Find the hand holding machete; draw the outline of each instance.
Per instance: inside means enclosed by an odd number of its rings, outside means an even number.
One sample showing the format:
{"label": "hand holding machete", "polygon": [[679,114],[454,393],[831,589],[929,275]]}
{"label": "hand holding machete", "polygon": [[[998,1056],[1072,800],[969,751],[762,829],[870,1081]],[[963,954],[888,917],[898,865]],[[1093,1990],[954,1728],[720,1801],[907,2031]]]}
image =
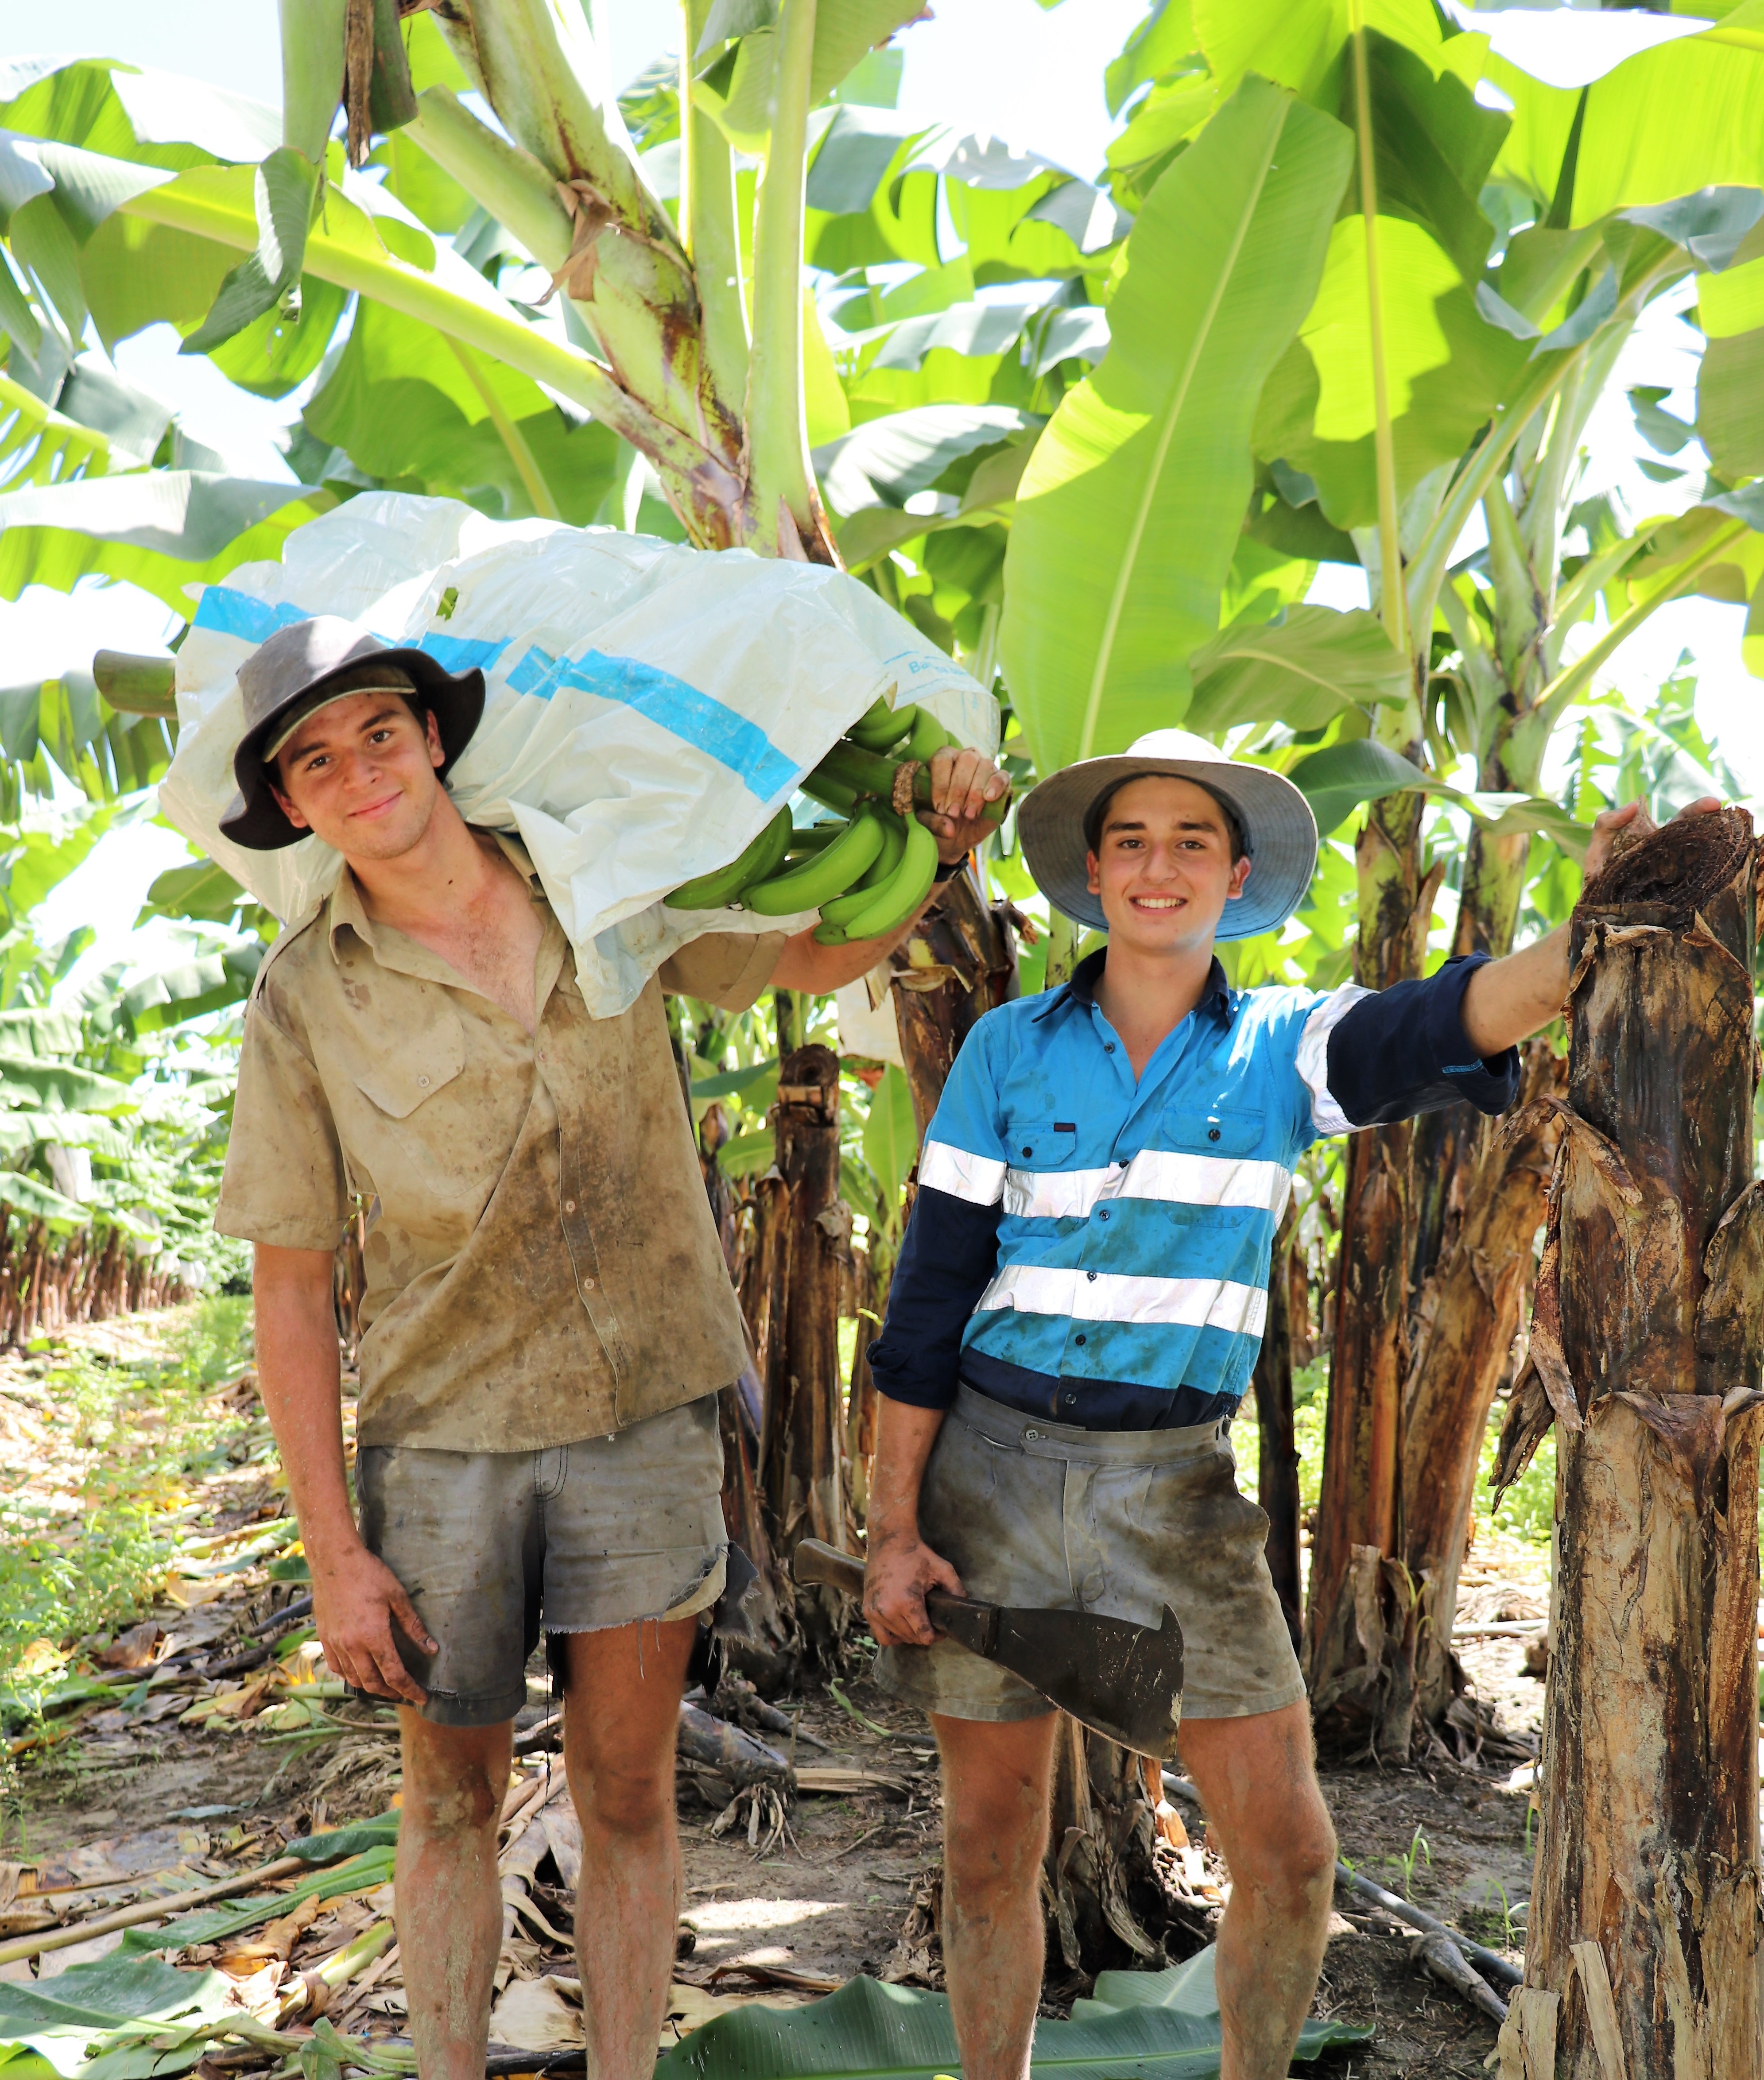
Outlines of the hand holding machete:
{"label": "hand holding machete", "polygon": [[[1143,1755],[1168,1762],[1175,1754],[1183,1672],[1182,1633],[1174,1612],[1165,1605],[1159,1629],[1083,1611],[1004,1608],[933,1587],[924,1596],[929,1623],[967,1650],[1010,1670],[1053,1704],[1104,1737]],[[797,1582],[821,1583],[860,1598],[865,1591],[865,1568],[862,1561],[811,1538],[800,1541],[791,1564]]]}

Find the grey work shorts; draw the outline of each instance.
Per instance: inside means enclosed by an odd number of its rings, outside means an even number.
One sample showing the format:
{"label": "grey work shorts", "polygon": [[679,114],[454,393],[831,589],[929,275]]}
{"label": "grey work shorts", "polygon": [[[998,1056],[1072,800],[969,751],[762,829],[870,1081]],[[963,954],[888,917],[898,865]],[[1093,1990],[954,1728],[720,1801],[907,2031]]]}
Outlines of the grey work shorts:
{"label": "grey work shorts", "polygon": [[720,1504],[723,1458],[714,1395],[640,1421],[616,1433],[535,1452],[476,1453],[384,1446],[361,1448],[356,1472],[362,1538],[401,1582],[440,1650],[431,1659],[399,1638],[405,1667],[429,1693],[423,1716],[440,1725],[478,1727],[510,1721],[526,1701],[525,1666],[541,1634],[603,1630],[647,1618],[677,1619],[709,1608],[723,1588],[727,1541]]}
{"label": "grey work shorts", "polygon": [[[964,1385],[936,1439],[922,1484],[918,1518],[924,1541],[954,1565],[968,1595],[1007,1606],[1086,1610],[1157,1626],[1166,1601],[1177,1613],[1185,1639],[1184,1718],[1229,1718],[1278,1710],[1304,1698],[1304,1687],[1264,1554],[1268,1518],[1236,1488],[1236,1463],[1226,1424],[1153,1432],[1091,1432],[1020,1414]],[[1006,1722],[1043,1716],[1055,1708],[1017,1676],[945,1638],[930,1647],[884,1648],[874,1671],[883,1688],[928,1712],[960,1719]]]}

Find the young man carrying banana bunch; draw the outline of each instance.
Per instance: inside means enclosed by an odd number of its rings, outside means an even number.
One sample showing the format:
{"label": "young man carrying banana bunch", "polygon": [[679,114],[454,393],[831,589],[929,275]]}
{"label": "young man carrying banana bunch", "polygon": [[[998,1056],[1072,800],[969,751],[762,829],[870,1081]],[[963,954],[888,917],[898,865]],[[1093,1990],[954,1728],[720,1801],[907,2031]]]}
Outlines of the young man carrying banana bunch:
{"label": "young man carrying banana bunch", "polygon": [[[938,1587],[1005,1605],[1084,1609],[1155,1626],[1167,1601],[1183,1627],[1186,1679],[1180,1747],[1233,1879],[1217,1954],[1225,2080],[1283,2077],[1315,1987],[1329,1916],[1336,1843],[1316,1780],[1304,1688],[1262,1552],[1267,1519],[1237,1492],[1228,1429],[1261,1343],[1271,1243],[1298,1156],[1316,1139],[1466,1100],[1493,1113],[1517,1093],[1517,1044],[1554,1017],[1568,991],[1568,926],[1504,959],[1453,958],[1432,977],[1385,990],[1230,989],[1213,943],[1275,929],[1297,908],[1313,875],[1317,833],[1305,798],[1277,774],[1231,761],[1201,738],[1167,729],[1042,782],[1018,813],[1027,864],[1054,905],[1110,937],[1060,990],[996,1009],[968,1037],[926,1138],[916,1200],[871,1366],[884,1399],[869,1512],[865,1600],[884,1684],[930,1713],[943,1756],[946,1820],[943,1937],[964,2080],[1025,2080],[1044,1966],[1040,1869],[1047,1841],[1053,1709],[1018,1677],[935,1635],[925,1592]],[[1648,828],[1634,803],[1597,819],[1585,868],[1597,874],[1622,827]]]}
{"label": "young man carrying banana bunch", "polygon": [[[239,793],[221,827],[241,845],[273,850],[313,831],[343,857],[336,892],[275,943],[250,1002],[218,1228],[254,1243],[258,1373],[313,1576],[314,1618],[330,1668],[359,1689],[404,1705],[397,1914],[410,2023],[423,2080],[479,2080],[502,1924],[496,1839],[527,1660],[543,1629],[567,1698],[564,1747],[594,1902],[576,1922],[591,2070],[603,2080],[635,2080],[652,2070],[674,1954],[680,1884],[672,1783],[677,1713],[694,1636],[725,1580],[720,1449],[712,1395],[744,1368],[745,1336],[708,1206],[666,1032],[662,992],[677,989],[742,1010],[770,983],[825,994],[877,963],[999,811],[1008,783],[981,754],[941,746],[904,781],[897,859],[842,926],[750,936],[709,933],[684,948],[622,1017],[588,1017],[561,929],[517,842],[464,824],[441,782],[481,716],[484,681],[329,618],[280,630],[240,670],[246,724],[233,764]],[[359,1529],[347,1500],[332,1285],[333,1256],[358,1198],[369,1203],[358,1436]],[[844,862],[842,891],[879,863],[894,825],[862,810],[879,827]],[[856,809],[867,782],[823,775]],[[800,913],[800,887],[770,913]]]}

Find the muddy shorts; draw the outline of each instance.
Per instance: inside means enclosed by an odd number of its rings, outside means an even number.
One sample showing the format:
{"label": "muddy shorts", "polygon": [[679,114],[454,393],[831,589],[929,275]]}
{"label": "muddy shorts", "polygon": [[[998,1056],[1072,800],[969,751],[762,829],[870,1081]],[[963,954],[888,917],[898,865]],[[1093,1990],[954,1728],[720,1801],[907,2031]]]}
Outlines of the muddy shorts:
{"label": "muddy shorts", "polygon": [[[1177,1613],[1185,1639],[1184,1718],[1234,1717],[1278,1710],[1304,1698],[1304,1687],[1264,1555],[1267,1516],[1238,1492],[1227,1424],[1152,1432],[1092,1432],[1023,1415],[964,1386],[938,1435],[922,1482],[918,1516],[924,1542],[952,1562],[970,1596],[1007,1606],[1086,1610],[1157,1626],[1166,1601]],[[1055,1708],[1015,1675],[945,1638],[932,1646],[883,1649],[874,1673],[884,1688],[929,1712],[960,1719],[1006,1722],[1043,1716]]]}
{"label": "muddy shorts", "polygon": [[680,1619],[708,1608],[722,1591],[727,1541],[721,1509],[722,1454],[714,1395],[642,1420],[617,1433],[539,1451],[477,1453],[382,1446],[361,1448],[356,1470],[362,1538],[402,1583],[440,1650],[430,1659],[399,1638],[405,1665],[429,1692],[424,1717],[439,1724],[474,1727],[510,1721],[526,1702],[525,1666],[541,1635],[613,1629],[644,1618]]}

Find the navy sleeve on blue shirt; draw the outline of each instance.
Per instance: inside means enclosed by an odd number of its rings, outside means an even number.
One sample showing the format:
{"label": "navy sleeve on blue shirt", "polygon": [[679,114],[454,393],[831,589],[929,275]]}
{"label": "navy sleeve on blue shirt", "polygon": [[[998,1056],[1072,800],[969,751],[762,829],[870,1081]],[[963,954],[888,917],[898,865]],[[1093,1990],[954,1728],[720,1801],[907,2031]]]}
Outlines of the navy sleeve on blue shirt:
{"label": "navy sleeve on blue shirt", "polygon": [[[884,1328],[867,1349],[871,1370],[879,1391],[892,1400],[926,1408],[947,1409],[956,1399],[962,1334],[995,1269],[1001,1204],[979,1205],[922,1185],[916,1195],[892,1279]],[[911,1323],[910,1335],[902,1332],[902,1323]]]}
{"label": "navy sleeve on blue shirt", "polygon": [[1355,1127],[1388,1124],[1465,1101],[1489,1115],[1506,1109],[1517,1097],[1520,1077],[1519,1055],[1514,1046],[1493,1059],[1478,1057],[1463,1030],[1462,998],[1472,975],[1490,958],[1477,954],[1451,958],[1431,977],[1401,983],[1360,999],[1342,1017],[1328,1036],[1327,1067],[1329,1092]]}

